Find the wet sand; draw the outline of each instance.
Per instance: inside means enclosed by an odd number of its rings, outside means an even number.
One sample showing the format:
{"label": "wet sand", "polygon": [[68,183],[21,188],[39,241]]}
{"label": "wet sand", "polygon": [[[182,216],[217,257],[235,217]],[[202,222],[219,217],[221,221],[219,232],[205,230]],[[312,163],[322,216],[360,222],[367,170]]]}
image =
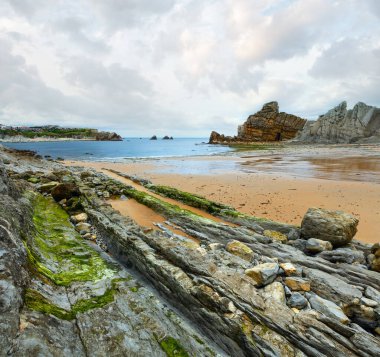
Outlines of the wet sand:
{"label": "wet sand", "polygon": [[[372,243],[380,241],[380,159],[376,156],[369,158],[365,157],[321,158],[313,157],[296,159],[283,156],[276,159],[275,155],[266,157],[263,165],[263,155],[251,157],[210,157],[163,160],[138,161],[126,163],[84,162],[66,162],[71,165],[78,165],[98,169],[107,168],[150,179],[156,184],[169,185],[185,191],[202,195],[212,200],[230,205],[245,213],[287,223],[300,224],[303,216],[309,207],[318,207],[348,212],[358,217],[360,221],[356,238],[365,242]],[[188,163],[191,168],[192,162],[200,162],[202,167],[206,166],[214,168],[204,172],[188,173],[176,173]],[[303,166],[305,161],[309,167],[296,170],[293,165]],[[287,165],[286,161],[294,161]]]}

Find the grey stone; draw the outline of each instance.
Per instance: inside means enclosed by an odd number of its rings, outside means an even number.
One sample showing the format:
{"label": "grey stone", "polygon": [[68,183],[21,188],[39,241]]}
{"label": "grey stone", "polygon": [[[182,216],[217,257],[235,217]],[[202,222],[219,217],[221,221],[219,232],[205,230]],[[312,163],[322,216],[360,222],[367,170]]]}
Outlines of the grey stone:
{"label": "grey stone", "polygon": [[301,293],[297,292],[294,293],[293,292],[287,302],[288,306],[292,308],[296,308],[301,310],[307,306],[307,300]]}
{"label": "grey stone", "polygon": [[356,233],[359,220],[351,215],[340,211],[334,211],[317,208],[309,208],[302,221],[301,226],[301,236],[305,239],[314,238],[331,242],[334,247],[344,245],[350,242]]}
{"label": "grey stone", "polygon": [[255,281],[256,285],[261,286],[266,285],[274,281],[277,276],[279,269],[279,265],[276,263],[264,263],[256,266],[252,268],[245,270],[245,274],[251,278]]}
{"label": "grey stone", "polygon": [[332,250],[332,245],[330,242],[321,240],[319,239],[311,238],[309,239],[308,239],[306,243],[306,247],[305,247],[307,252],[315,254],[318,253],[328,250],[328,251]]}
{"label": "grey stone", "polygon": [[301,132],[297,135],[296,140],[306,142],[329,143],[344,143],[365,141],[374,142],[379,142],[380,116],[380,109],[375,107],[366,105],[365,103],[359,102],[354,106],[352,110],[347,110],[347,102],[343,102],[322,116],[315,122],[308,121]]}
{"label": "grey stone", "polygon": [[334,263],[344,263],[351,264],[355,263],[360,264],[364,264],[365,262],[365,256],[363,251],[361,251],[345,248],[339,248],[332,251],[325,251],[318,255],[320,257]]}
{"label": "grey stone", "polygon": [[377,290],[370,286],[367,286],[365,290],[365,291],[364,295],[368,298],[377,302],[380,304],[380,291]]}
{"label": "grey stone", "polygon": [[349,322],[349,318],[345,315],[343,311],[339,306],[332,302],[328,300],[322,298],[317,295],[312,295],[309,299],[312,308],[328,317],[333,318],[338,320],[342,323],[344,324],[348,324]]}

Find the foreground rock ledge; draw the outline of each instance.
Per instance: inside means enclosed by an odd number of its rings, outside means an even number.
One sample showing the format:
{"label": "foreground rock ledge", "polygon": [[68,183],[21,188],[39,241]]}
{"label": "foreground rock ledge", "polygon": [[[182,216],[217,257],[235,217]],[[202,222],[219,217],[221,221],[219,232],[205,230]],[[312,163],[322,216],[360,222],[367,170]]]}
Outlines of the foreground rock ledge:
{"label": "foreground rock ledge", "polygon": [[[372,269],[380,248],[353,241],[339,248],[320,252],[308,252],[299,228],[237,214],[225,207],[218,213],[219,217],[240,224],[234,227],[187,213],[102,174],[77,168],[65,168],[57,163],[38,160],[0,151],[1,158],[7,160],[5,165],[0,164],[0,246],[2,270],[0,278],[2,322],[0,326],[0,350],[9,355],[23,356],[28,355],[102,356],[106,355],[203,356],[225,355],[244,356],[372,356],[380,354],[379,328],[380,274]],[[146,230],[112,209],[103,198],[109,195],[132,197],[164,216],[169,224],[181,228],[187,236],[170,233],[170,229]],[[73,184],[78,190],[70,190],[73,194],[56,203],[44,187],[44,196],[35,192],[49,181]],[[86,224],[89,232],[77,233],[74,224]],[[274,231],[288,238],[277,240]],[[186,197],[182,192],[176,192],[177,198]],[[97,243],[87,243],[87,235]],[[192,240],[186,236],[197,237],[199,244]],[[99,250],[102,246],[112,257]],[[71,224],[65,210],[71,215]]]}

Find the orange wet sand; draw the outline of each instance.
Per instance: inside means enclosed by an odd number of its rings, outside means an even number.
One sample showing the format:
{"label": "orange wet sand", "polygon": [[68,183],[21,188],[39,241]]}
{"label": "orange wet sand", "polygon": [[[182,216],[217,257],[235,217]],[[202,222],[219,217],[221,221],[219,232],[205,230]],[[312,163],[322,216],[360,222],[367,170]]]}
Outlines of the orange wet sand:
{"label": "orange wet sand", "polygon": [[[233,206],[241,212],[293,224],[300,224],[303,216],[309,207],[320,207],[334,210],[338,209],[353,214],[359,218],[358,232],[355,238],[364,242],[373,243],[380,241],[380,184],[370,182],[331,180],[323,178],[291,177],[279,174],[256,172],[233,171],[216,175],[189,175],[161,173],[154,172],[155,168],[160,165],[159,161],[125,163],[74,162],[70,161],[66,164],[90,167],[100,170],[104,167],[133,175],[137,175],[151,180],[156,184],[168,185],[185,191],[202,195],[209,199]],[[215,158],[215,160],[223,160],[223,158]]]}

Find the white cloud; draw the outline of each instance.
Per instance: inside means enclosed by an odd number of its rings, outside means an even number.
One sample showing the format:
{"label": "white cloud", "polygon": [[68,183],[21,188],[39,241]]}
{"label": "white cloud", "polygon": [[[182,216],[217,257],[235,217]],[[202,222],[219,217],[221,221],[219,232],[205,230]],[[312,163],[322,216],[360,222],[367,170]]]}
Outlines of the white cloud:
{"label": "white cloud", "polygon": [[213,129],[233,135],[237,127],[250,113],[259,110],[265,101],[279,100],[280,109],[307,117],[314,117],[345,99],[351,104],[359,100],[380,106],[378,93],[380,41],[379,0],[256,0],[167,0],[159,1],[137,0],[56,0],[6,0],[0,4],[0,122],[58,123],[65,125],[80,124],[119,130],[125,135],[150,135],[154,133],[188,136],[207,135]]}

